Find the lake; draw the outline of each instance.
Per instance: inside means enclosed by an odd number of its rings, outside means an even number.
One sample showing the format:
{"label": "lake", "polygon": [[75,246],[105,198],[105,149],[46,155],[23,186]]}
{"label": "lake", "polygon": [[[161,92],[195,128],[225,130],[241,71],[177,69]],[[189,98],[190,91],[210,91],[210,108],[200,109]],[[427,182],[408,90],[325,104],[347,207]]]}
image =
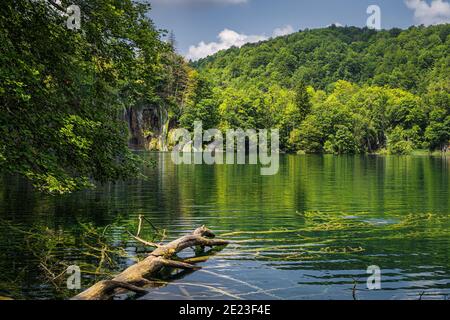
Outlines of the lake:
{"label": "lake", "polygon": [[[158,230],[167,229],[165,241],[176,238],[202,225],[206,225],[221,237],[235,242],[221,250],[212,251],[208,260],[199,263],[203,268],[197,272],[165,275],[171,282],[154,288],[138,299],[408,299],[445,299],[450,291],[450,157],[406,156],[353,156],[281,155],[279,173],[274,176],[261,176],[258,165],[173,165],[168,153],[142,153],[142,157],[155,160],[155,165],[145,170],[148,179],[99,186],[94,190],[53,197],[37,194],[28,183],[17,177],[4,177],[0,186],[0,296],[35,299],[64,299],[79,291],[59,290],[57,281],[65,278],[63,264],[54,263],[59,259],[88,269],[98,262],[95,255],[79,248],[89,248],[90,252],[98,252],[82,234],[102,230],[106,245],[121,250],[122,254],[104,263],[98,270],[118,271],[133,263],[137,256],[145,256],[146,250],[127,235],[126,230],[135,232],[138,215],[144,215]],[[381,270],[381,290],[367,290],[368,266],[378,266]],[[146,222],[141,237],[152,238],[156,231]],[[97,279],[92,273],[82,273],[82,287]],[[182,257],[195,255],[188,250]],[[53,280],[49,280],[48,274],[54,274]]]}

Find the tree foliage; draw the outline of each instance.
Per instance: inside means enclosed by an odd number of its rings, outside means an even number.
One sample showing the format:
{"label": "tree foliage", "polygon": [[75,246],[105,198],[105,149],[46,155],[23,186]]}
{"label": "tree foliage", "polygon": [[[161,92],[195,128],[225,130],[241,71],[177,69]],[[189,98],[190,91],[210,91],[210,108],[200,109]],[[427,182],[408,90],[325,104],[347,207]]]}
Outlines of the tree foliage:
{"label": "tree foliage", "polygon": [[62,1],[62,7],[74,4],[79,6],[82,14],[81,30],[69,30],[66,26],[67,17],[49,1],[5,0],[0,3],[0,109],[0,167],[4,172],[17,173],[27,177],[40,189],[48,192],[61,193],[73,191],[91,185],[93,180],[104,182],[138,175],[138,160],[127,147],[128,131],[122,116],[127,107],[148,103],[160,104],[168,99],[169,94],[163,94],[167,84],[167,66],[172,63],[166,60],[172,48],[161,40],[161,34],[146,15],[150,6],[127,0],[80,0]]}
{"label": "tree foliage", "polygon": [[223,127],[259,127],[280,129],[282,148],[287,151],[324,152],[339,154],[375,152],[385,148],[394,153],[406,153],[416,148],[443,149],[449,144],[450,44],[450,24],[429,27],[412,27],[406,30],[395,29],[379,32],[365,28],[333,26],[329,28],[303,31],[286,36],[227,50],[193,63],[203,77],[212,83],[219,104],[220,122]]}

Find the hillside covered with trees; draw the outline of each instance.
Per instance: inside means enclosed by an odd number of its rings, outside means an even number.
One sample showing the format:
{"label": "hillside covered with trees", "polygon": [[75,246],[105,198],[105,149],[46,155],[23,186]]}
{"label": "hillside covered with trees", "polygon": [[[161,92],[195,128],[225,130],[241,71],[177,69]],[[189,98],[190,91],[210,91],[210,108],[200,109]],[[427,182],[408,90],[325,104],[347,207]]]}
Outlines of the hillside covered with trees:
{"label": "hillside covered with trees", "polygon": [[202,118],[209,126],[253,128],[280,128],[282,147],[285,151],[323,152],[340,154],[349,153],[366,153],[381,151],[396,154],[406,154],[415,149],[443,150],[448,146],[450,135],[450,24],[430,27],[412,27],[407,30],[394,29],[385,31],[376,31],[365,28],[331,26],[325,29],[307,30],[255,44],[248,44],[240,48],[231,48],[191,64],[199,71],[199,89],[191,105],[186,108],[184,119],[189,119],[181,125],[190,125],[192,118]]}

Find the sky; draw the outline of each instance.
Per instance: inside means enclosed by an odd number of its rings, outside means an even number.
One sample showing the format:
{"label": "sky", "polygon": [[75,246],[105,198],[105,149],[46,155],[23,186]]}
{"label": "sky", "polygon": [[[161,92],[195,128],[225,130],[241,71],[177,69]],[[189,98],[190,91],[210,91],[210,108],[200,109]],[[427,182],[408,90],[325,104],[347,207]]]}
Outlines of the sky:
{"label": "sky", "polygon": [[158,28],[174,32],[176,39],[177,51],[188,59],[197,60],[220,50],[235,46],[239,47],[248,42],[256,42],[277,36],[284,35],[301,30],[325,27],[332,24],[364,27],[370,15],[366,11],[371,4],[379,6],[381,13],[381,29],[389,29],[395,27],[406,28],[412,25],[450,23],[450,0],[145,0],[153,5],[149,15]]}

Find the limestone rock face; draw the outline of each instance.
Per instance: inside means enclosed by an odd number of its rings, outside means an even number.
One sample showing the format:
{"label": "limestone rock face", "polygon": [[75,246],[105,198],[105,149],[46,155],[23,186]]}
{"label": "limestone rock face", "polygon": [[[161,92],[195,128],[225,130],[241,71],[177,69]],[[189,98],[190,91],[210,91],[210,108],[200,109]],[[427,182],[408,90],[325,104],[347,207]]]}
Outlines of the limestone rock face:
{"label": "limestone rock face", "polygon": [[128,124],[129,130],[129,147],[138,150],[163,151],[168,151],[167,142],[170,124],[170,120],[167,111],[157,106],[147,106],[145,107],[136,107],[128,108],[124,113],[124,118]]}

